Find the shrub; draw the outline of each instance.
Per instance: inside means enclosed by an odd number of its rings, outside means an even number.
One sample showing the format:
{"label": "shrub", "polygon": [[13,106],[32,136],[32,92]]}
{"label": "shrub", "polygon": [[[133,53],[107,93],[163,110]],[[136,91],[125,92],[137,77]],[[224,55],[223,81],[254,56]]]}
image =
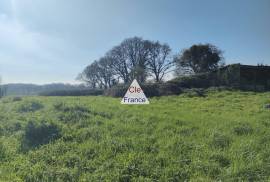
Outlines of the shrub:
{"label": "shrub", "polygon": [[58,111],[62,112],[58,117],[60,120],[66,123],[70,123],[85,119],[89,117],[90,111],[89,109],[83,106],[78,105],[72,106],[65,105],[63,102],[59,102],[54,104],[54,109]]}
{"label": "shrub", "polygon": [[103,94],[103,90],[101,89],[87,89],[89,90],[83,89],[79,89],[81,90],[59,90],[43,92],[38,95],[45,96],[82,96],[95,95],[93,96],[101,95]]}
{"label": "shrub", "polygon": [[105,89],[104,95],[108,96],[117,97],[123,97],[125,94],[128,88],[128,85],[125,85],[121,84],[123,85],[118,85],[106,90]]}
{"label": "shrub", "polygon": [[18,97],[13,97],[12,101],[14,102],[21,101],[22,101],[22,98],[17,96]]}
{"label": "shrub", "polygon": [[170,81],[169,82],[177,84],[179,87],[188,88],[207,88],[211,86],[216,86],[216,85],[211,83],[213,78],[211,77],[212,75],[208,73],[202,73],[200,74],[199,74],[188,76],[179,77],[174,79]]}
{"label": "shrub", "polygon": [[191,89],[186,89],[184,90],[184,94],[185,94],[189,97],[205,97],[206,95],[205,94],[205,90],[203,89],[198,88],[195,88]]}
{"label": "shrub", "polygon": [[[181,93],[182,92],[182,88],[177,85],[177,83],[171,82],[165,82],[167,83],[162,83],[146,84],[142,84],[140,85],[142,88],[146,96],[149,97],[159,96],[166,95],[177,95]],[[106,90],[104,93],[104,94],[108,96],[119,97],[123,97],[127,91],[129,87],[129,85],[119,85]]]}
{"label": "shrub", "polygon": [[48,123],[44,122],[38,123],[30,121],[26,126],[25,128],[25,132],[22,139],[22,149],[25,150],[26,150],[37,147],[41,145],[46,144],[57,139],[61,136],[61,133],[59,128],[56,124],[52,123]]}
{"label": "shrub", "polygon": [[43,104],[38,101],[26,101],[28,102],[23,102],[20,106],[19,104],[18,111],[19,112],[34,112],[43,108],[44,107]]}
{"label": "shrub", "polygon": [[[6,91],[0,84],[0,98],[4,97],[6,93]],[[0,81],[1,81],[1,80],[0,79]]]}
{"label": "shrub", "polygon": [[171,82],[167,82],[165,83],[159,84],[158,91],[159,95],[158,93],[159,96],[168,95],[177,95],[181,93],[182,93],[182,87],[176,83]]}
{"label": "shrub", "polygon": [[160,85],[162,84],[141,84],[141,86],[146,96],[149,97],[160,96]]}

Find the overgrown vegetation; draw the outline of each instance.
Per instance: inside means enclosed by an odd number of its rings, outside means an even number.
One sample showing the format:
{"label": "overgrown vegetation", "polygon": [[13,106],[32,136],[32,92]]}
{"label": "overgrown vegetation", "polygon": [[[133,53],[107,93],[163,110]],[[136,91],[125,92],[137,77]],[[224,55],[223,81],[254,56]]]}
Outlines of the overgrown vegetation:
{"label": "overgrown vegetation", "polygon": [[35,148],[39,146],[44,144],[48,144],[49,142],[53,141],[61,136],[60,131],[60,130],[56,124],[52,123],[47,123],[44,121],[43,121],[39,123],[31,121],[29,122],[28,122],[25,128],[25,132],[22,139],[21,144],[22,150],[28,150],[32,148]]}
{"label": "overgrown vegetation", "polygon": [[[18,112],[34,112],[43,108],[44,107],[42,103],[40,101],[34,100],[29,100],[31,101],[26,101],[19,104],[18,107]],[[14,102],[14,99],[13,100]]]}
{"label": "overgrown vegetation", "polygon": [[195,90],[187,90],[179,96],[172,96],[154,97],[150,99],[150,105],[120,105],[120,98],[112,98],[99,96],[81,97],[25,97],[18,99],[6,97],[0,100],[0,181],[186,181],[270,181],[270,155],[270,110],[263,106],[270,103],[270,92],[260,93],[232,91],[217,91],[213,89],[207,91]]}
{"label": "overgrown vegetation", "polygon": [[75,89],[73,90],[55,90],[43,92],[39,93],[39,95],[46,96],[87,96],[92,95],[96,96],[98,95],[102,95],[104,91],[100,89],[79,89],[75,90]]}

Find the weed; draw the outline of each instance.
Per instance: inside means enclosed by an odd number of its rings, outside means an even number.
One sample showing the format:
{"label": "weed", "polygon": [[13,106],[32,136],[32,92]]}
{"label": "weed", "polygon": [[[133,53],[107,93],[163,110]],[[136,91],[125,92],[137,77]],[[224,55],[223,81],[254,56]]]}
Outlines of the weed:
{"label": "weed", "polygon": [[223,134],[217,133],[215,133],[212,138],[212,143],[211,143],[213,147],[217,148],[221,148],[223,149],[229,147],[230,143],[231,143],[231,139],[227,136]]}
{"label": "weed", "polygon": [[21,103],[18,108],[17,111],[20,112],[34,112],[39,110],[43,108],[44,107],[42,103],[38,101],[27,101],[22,103]]}
{"label": "weed", "polygon": [[235,127],[234,126],[233,130],[236,135],[246,135],[251,134],[253,133],[253,129],[249,123],[240,123]]}
{"label": "weed", "polygon": [[22,139],[21,146],[23,151],[40,146],[41,145],[46,144],[60,137],[61,136],[59,127],[53,123],[46,123],[44,122],[38,123],[30,121],[26,126],[25,131],[25,132]]}
{"label": "weed", "polygon": [[210,159],[211,160],[215,161],[216,162],[222,167],[228,167],[231,163],[231,162],[228,158],[221,154],[215,154],[211,156]]}

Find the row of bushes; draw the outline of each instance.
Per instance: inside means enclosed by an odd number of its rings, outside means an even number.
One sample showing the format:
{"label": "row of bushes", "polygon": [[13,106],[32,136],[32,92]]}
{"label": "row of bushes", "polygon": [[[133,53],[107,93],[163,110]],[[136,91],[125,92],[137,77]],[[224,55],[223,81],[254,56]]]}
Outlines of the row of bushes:
{"label": "row of bushes", "polygon": [[[182,92],[182,88],[176,83],[170,82],[165,82],[167,83],[163,83],[145,84],[141,84],[141,86],[144,92],[147,97],[159,96],[168,95],[176,95],[181,93]],[[127,90],[129,87],[129,85],[119,85],[117,86],[116,86],[104,91],[104,95],[108,96],[117,97],[123,97],[127,91]]]}
{"label": "row of bushes", "polygon": [[[129,85],[125,85],[121,84],[106,90],[99,89],[79,90],[59,90],[55,91],[43,92],[38,95],[42,96],[85,96],[94,95],[92,96],[103,95],[117,97],[123,97],[128,89]],[[182,91],[181,87],[178,86],[180,85],[176,82],[167,82],[165,83],[144,84],[140,85],[144,91],[145,94],[149,97],[156,96],[169,95],[176,94],[180,94]]]}
{"label": "row of bushes", "polygon": [[[145,84],[141,84],[141,86],[144,92],[147,97],[160,96],[173,95],[177,95],[182,93],[189,92],[190,88],[192,90],[204,89],[212,87],[222,87],[222,89],[230,89],[235,86],[224,83],[225,82],[223,78],[219,77],[216,73],[206,73],[202,74],[198,74],[190,76],[180,77],[174,79],[166,82],[165,83]],[[104,90],[104,95],[115,97],[123,97],[128,89],[129,85],[119,85],[105,91]]]}
{"label": "row of bushes", "polygon": [[76,90],[59,90],[43,92],[38,95],[45,96],[80,96],[95,95],[93,96],[101,95],[103,94],[103,90],[101,89],[87,89],[83,90],[80,89]]}
{"label": "row of bushes", "polygon": [[[199,74],[191,76],[181,77],[174,79],[164,83],[155,83],[141,84],[141,86],[144,92],[147,97],[159,96],[170,95],[177,95],[181,93],[185,92],[186,89],[197,88],[207,88],[215,86],[222,86],[221,82],[217,80],[215,74],[210,73],[212,74],[205,73],[207,74]],[[128,89],[129,85],[120,84],[118,85],[106,90],[99,89],[77,90],[60,90],[56,91],[44,92],[39,95],[43,96],[78,96],[95,95],[93,96],[99,95],[103,95],[115,97],[123,97]]]}
{"label": "row of bushes", "polygon": [[[235,88],[243,90],[253,90],[257,91],[259,90],[255,87],[253,85],[251,89],[245,87],[245,85],[241,84],[240,73],[240,69],[241,65],[237,64],[234,65],[230,65],[212,72],[199,74],[188,76],[179,77],[164,83],[158,83],[148,84],[150,83],[141,84],[142,89],[143,89],[146,96],[151,97],[155,96],[172,95],[176,95],[182,93],[186,89],[198,88],[221,87]],[[90,95],[103,95],[117,97],[123,97],[128,89],[129,85],[125,85],[121,84],[123,85],[118,85],[106,90],[95,90],[97,89],[89,90],[84,90],[62,91],[57,91],[46,93],[40,94],[47,96],[66,96],[71,95],[69,96]]]}
{"label": "row of bushes", "polygon": [[[240,75],[239,69],[240,71],[240,65],[232,65],[212,72],[199,74],[188,76],[179,77],[164,83],[155,83],[151,84],[147,83],[141,84],[142,89],[143,89],[146,96],[151,97],[155,96],[172,95],[176,95],[182,93],[184,89],[199,88],[219,87],[222,86],[239,88],[240,80]],[[103,95],[117,97],[123,97],[128,89],[129,85],[125,85],[121,84],[123,85],[118,85],[106,90],[98,90],[94,89],[90,90],[86,90],[58,91],[43,93],[40,95],[51,96],[69,96],[92,95]]]}

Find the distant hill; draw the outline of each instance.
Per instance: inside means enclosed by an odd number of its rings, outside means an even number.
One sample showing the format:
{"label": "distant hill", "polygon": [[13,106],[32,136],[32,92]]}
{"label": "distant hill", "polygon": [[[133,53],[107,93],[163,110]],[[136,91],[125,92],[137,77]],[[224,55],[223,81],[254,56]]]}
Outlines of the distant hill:
{"label": "distant hill", "polygon": [[84,90],[89,88],[84,85],[80,85],[64,84],[60,83],[50,84],[41,85],[31,84],[26,84],[17,83],[13,84],[7,84],[3,85],[3,89],[5,90],[7,96],[21,96],[34,95],[38,95],[41,93],[45,92],[69,90]]}

